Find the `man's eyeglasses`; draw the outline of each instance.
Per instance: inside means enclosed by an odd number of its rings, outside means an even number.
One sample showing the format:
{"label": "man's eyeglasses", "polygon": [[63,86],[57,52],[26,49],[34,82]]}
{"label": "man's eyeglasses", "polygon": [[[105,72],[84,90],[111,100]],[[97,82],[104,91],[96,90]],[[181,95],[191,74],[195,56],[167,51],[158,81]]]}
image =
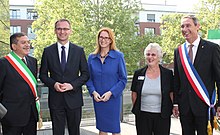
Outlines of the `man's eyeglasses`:
{"label": "man's eyeglasses", "polygon": [[155,57],[157,55],[154,53],[147,53],[146,56],[150,56]]}
{"label": "man's eyeglasses", "polygon": [[70,28],[56,28],[57,31],[63,31],[61,30],[66,31],[70,30]]}
{"label": "man's eyeglasses", "polygon": [[100,36],[99,39],[100,40],[104,40],[102,39],[106,40],[109,40],[111,38],[109,37],[104,37]]}

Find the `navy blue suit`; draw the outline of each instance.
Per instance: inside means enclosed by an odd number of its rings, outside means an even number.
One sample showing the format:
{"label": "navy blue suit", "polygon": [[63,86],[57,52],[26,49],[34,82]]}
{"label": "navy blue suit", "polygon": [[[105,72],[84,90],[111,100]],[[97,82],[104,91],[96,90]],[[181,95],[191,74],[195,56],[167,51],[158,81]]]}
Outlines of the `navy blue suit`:
{"label": "navy blue suit", "polygon": [[[74,128],[79,127],[80,122],[81,118],[81,108],[83,105],[82,89],[82,85],[89,79],[89,74],[88,67],[85,55],[83,48],[71,43],[69,45],[69,49],[67,63],[64,71],[62,70],[59,57],[58,51],[58,47],[57,43],[56,43],[44,49],[41,63],[40,72],[40,76],[39,76],[41,80],[45,85],[49,87],[49,106],[52,120],[53,124],[53,130],[54,134],[58,134],[59,135],[64,134],[65,118],[61,117],[57,118],[62,121],[62,123],[58,122],[53,117],[59,109],[64,117],[69,114],[67,112],[77,110],[77,118],[71,118],[69,117],[67,119],[67,123],[70,122],[68,125],[69,133],[70,135],[75,134]],[[54,89],[54,85],[56,82],[65,83],[69,83],[73,86],[73,90],[67,91],[62,93],[58,92]],[[75,126],[70,124],[74,119],[75,123]],[[69,116],[74,116],[73,114]]]}

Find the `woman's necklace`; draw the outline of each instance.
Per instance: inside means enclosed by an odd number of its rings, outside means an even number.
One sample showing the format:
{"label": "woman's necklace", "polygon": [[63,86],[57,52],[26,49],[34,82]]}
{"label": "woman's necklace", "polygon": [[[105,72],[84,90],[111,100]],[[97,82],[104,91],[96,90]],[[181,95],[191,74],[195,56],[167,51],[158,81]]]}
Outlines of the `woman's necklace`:
{"label": "woman's necklace", "polygon": [[106,58],[109,53],[109,52],[103,56],[100,54],[100,58]]}

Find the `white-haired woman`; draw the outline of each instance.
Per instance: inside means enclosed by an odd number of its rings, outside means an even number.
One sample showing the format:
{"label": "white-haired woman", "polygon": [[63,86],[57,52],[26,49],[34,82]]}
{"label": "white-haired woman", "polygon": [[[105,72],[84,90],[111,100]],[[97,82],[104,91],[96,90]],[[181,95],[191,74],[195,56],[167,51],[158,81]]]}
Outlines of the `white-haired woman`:
{"label": "white-haired woman", "polygon": [[143,68],[136,70],[133,77],[131,89],[132,93],[132,100],[133,106],[132,111],[135,115],[135,119],[136,125],[137,135],[170,135],[170,129],[171,119],[170,117],[172,113],[172,100],[171,100],[173,88],[173,71],[163,67],[160,64],[163,54],[162,49],[159,44],[155,43],[151,43],[144,49],[144,55],[146,59],[147,66]]}

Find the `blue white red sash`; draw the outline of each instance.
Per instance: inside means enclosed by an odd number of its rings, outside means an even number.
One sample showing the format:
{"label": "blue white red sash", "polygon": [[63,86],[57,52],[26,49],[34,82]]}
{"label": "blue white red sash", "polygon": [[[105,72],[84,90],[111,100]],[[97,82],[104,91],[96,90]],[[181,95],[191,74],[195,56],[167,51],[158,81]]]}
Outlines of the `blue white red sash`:
{"label": "blue white red sash", "polygon": [[[184,44],[179,46],[178,50],[179,50],[180,57],[183,68],[186,75],[193,89],[201,100],[206,103],[209,107],[209,120],[210,118],[210,109],[213,108],[214,108],[214,106],[216,103],[216,90],[214,90],[212,96],[211,100],[210,102],[210,97],[208,91],[205,86],[198,73],[190,60],[190,58],[187,52],[187,50],[186,43]],[[213,109],[213,113],[215,114],[215,110]]]}
{"label": "blue white red sash", "polygon": [[8,61],[21,76],[27,83],[31,89],[32,92],[35,98],[36,102],[36,107],[38,111],[39,116],[40,114],[40,104],[39,99],[37,92],[37,81],[36,79],[30,70],[22,60],[12,51],[13,52],[11,52],[6,56],[5,57]]}

